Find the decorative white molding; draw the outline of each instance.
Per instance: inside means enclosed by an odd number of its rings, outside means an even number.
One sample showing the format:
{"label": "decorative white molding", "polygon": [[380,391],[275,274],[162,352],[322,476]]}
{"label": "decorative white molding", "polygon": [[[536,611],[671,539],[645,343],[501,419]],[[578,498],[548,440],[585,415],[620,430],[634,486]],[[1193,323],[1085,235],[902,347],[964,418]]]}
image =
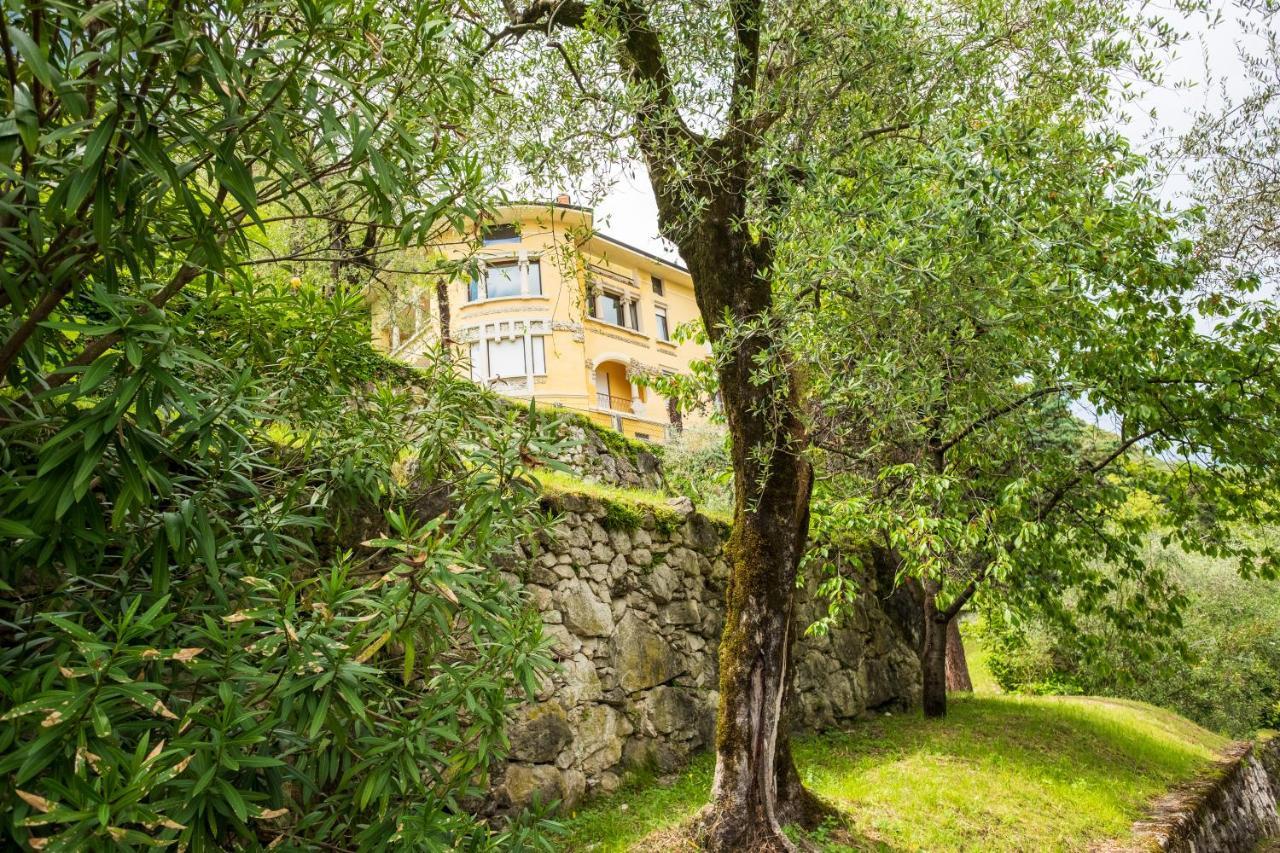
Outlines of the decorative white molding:
{"label": "decorative white molding", "polygon": [[470,343],[480,340],[500,340],[528,336],[549,335],[554,328],[550,317],[538,317],[536,318],[516,318],[500,320],[490,320],[462,327],[456,334],[456,338],[459,342]]}

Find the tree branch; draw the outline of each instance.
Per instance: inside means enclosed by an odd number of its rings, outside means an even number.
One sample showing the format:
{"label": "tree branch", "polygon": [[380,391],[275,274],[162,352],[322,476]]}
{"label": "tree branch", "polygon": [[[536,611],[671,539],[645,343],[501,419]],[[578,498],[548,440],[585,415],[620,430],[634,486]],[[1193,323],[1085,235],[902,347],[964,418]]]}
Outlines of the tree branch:
{"label": "tree branch", "polygon": [[1070,386],[1060,385],[1055,385],[1033,391],[1017,399],[1006,405],[988,412],[971,423],[950,439],[944,442],[938,449],[943,455],[979,428],[986,425],[1032,401],[1041,397],[1056,393],[1065,393],[1071,390]]}

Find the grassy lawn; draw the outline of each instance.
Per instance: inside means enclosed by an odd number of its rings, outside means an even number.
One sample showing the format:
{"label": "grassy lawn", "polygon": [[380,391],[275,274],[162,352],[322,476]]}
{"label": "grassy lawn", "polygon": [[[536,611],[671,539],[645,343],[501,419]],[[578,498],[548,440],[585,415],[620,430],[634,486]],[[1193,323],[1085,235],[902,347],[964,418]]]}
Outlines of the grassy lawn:
{"label": "grassy lawn", "polygon": [[[1094,841],[1124,837],[1147,803],[1175,783],[1193,775],[1227,741],[1173,714],[1137,703],[1105,699],[981,695],[952,699],[951,711],[944,721],[926,721],[916,713],[883,717],[845,731],[800,740],[796,750],[797,761],[809,787],[838,808],[841,818],[809,837],[826,851],[947,851],[1082,850]],[[596,801],[567,819],[566,848],[579,851],[671,849],[670,833],[660,840],[653,834],[674,828],[694,814],[705,801],[714,762],[705,754],[678,778],[662,783],[638,776],[612,797]]]}
{"label": "grassy lawn", "polygon": [[977,625],[971,621],[960,622],[960,630],[974,692],[981,694],[998,693],[1002,690],[995,680],[988,665],[989,653],[977,631]]}

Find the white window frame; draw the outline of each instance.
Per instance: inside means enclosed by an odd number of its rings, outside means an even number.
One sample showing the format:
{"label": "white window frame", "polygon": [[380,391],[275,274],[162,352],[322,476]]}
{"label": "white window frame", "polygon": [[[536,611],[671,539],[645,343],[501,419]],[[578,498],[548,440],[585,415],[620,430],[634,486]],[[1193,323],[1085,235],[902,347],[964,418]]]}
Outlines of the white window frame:
{"label": "white window frame", "polygon": [[657,304],[654,310],[655,323],[654,336],[659,341],[671,343],[671,339],[670,314],[667,305]]}

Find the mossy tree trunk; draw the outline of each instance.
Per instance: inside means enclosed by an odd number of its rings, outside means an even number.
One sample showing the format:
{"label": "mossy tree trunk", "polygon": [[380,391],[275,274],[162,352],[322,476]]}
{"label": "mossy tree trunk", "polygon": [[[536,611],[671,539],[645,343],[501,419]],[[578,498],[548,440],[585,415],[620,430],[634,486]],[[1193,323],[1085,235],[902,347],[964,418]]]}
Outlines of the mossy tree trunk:
{"label": "mossy tree trunk", "polygon": [[[758,156],[761,134],[778,116],[758,109],[762,0],[740,0],[729,5],[734,45],[725,127],[714,137],[688,127],[681,115],[680,101],[649,5],[633,0],[613,0],[597,7],[598,23],[612,31],[616,59],[636,100],[631,131],[649,171],[663,236],[676,244],[690,271],[701,316],[716,350],[720,394],[731,439],[736,494],[733,528],[725,550],[729,569],[725,626],[721,642],[717,761],[711,800],[700,821],[703,846],[710,851],[792,849],[779,824],[814,815],[816,802],[805,792],[793,762],[786,724],[791,686],[791,650],[795,637],[793,602],[796,575],[807,540],[812,471],[803,454],[806,442],[793,371],[777,368],[783,356],[773,325],[773,248],[766,232],[752,229],[747,199],[771,204],[770,175]],[[593,26],[582,0],[530,0],[524,11],[512,17],[512,28]]]}
{"label": "mossy tree trunk", "polygon": [[736,495],[734,525],[725,551],[730,570],[725,623],[720,650],[720,701],[717,734],[717,763],[711,802],[701,819],[704,847],[713,850],[761,850],[790,848],[779,826],[811,817],[817,804],[803,788],[792,758],[786,722],[792,687],[791,652],[795,637],[794,586],[807,537],[812,470],[802,455],[804,432],[798,413],[795,383],[789,371],[772,372],[770,381],[758,385],[758,359],[779,357],[768,331],[724,342],[723,318],[765,329],[772,308],[771,249],[767,241],[741,233],[743,193],[728,191],[714,195],[696,230],[678,243],[694,279],[696,297],[712,340],[729,344],[719,362],[719,386],[731,438]]}

